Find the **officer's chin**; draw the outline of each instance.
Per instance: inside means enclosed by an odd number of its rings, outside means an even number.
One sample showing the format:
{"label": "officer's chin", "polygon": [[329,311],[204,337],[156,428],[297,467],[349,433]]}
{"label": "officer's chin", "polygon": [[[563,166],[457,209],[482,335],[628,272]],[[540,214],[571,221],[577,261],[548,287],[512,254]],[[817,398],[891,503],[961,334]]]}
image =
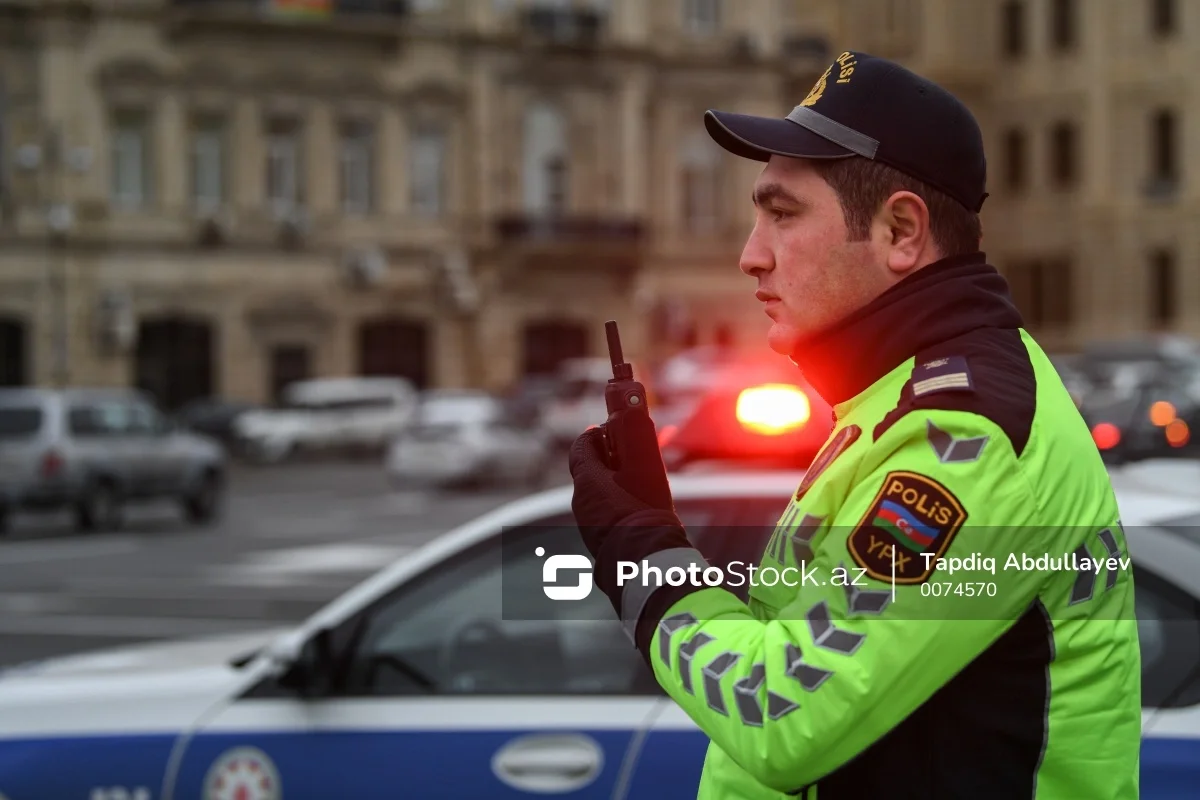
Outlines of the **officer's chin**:
{"label": "officer's chin", "polygon": [[768,346],[775,352],[781,355],[790,357],[794,353],[802,338],[800,332],[793,327],[784,323],[774,322],[767,334]]}

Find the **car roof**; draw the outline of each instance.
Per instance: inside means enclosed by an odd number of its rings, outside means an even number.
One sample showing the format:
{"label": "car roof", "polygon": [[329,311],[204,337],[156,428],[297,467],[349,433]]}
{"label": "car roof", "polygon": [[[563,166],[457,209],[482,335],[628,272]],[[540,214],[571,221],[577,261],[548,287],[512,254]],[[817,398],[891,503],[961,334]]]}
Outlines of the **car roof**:
{"label": "car roof", "polygon": [[35,387],[0,388],[0,404],[40,402],[53,398],[63,398],[69,401],[110,400],[117,399],[125,400],[134,399],[151,402],[150,394],[135,388],[123,387],[75,387],[63,389],[55,389]]}

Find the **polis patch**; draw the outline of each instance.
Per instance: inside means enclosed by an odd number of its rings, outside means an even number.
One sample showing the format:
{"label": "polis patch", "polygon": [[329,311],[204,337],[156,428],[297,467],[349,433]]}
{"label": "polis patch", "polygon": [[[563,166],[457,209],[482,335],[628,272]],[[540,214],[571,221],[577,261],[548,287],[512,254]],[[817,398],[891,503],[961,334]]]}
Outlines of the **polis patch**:
{"label": "polis patch", "polygon": [[859,426],[851,424],[842,429],[815,458],[806,471],[794,495],[794,500],[798,502],[817,479],[837,457],[847,450],[861,435],[862,430]]}
{"label": "polis patch", "polygon": [[[902,585],[920,584],[928,580],[934,570],[933,562],[944,553],[969,515],[955,495],[933,478],[914,472],[894,471],[888,473],[877,496],[848,537],[847,547],[855,563],[875,579],[886,582]],[[932,554],[932,558],[926,559],[923,554]]]}

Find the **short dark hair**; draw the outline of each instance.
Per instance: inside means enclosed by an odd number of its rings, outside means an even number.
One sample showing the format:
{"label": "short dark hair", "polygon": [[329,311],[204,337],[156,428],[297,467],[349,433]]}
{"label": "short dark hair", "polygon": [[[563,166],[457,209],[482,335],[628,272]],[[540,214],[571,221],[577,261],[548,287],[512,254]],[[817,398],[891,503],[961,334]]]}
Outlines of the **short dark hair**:
{"label": "short dark hair", "polygon": [[871,220],[887,198],[898,191],[910,191],[923,199],[929,211],[931,235],[942,256],[947,257],[975,252],[980,249],[982,234],[981,217],[946,194],[883,163],[856,156],[847,158],[810,160],[819,175],[834,189],[841,205],[850,241],[862,241],[868,237]]}

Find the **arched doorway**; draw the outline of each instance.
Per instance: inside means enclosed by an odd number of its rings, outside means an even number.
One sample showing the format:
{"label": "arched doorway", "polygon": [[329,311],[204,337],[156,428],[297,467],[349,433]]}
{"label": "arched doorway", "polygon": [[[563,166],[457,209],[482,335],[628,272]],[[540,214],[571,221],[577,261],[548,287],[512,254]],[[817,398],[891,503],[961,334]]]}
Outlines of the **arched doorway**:
{"label": "arched doorway", "polygon": [[409,379],[420,389],[428,388],[430,382],[429,333],[426,323],[402,318],[389,317],[365,321],[359,325],[358,341],[359,373],[364,376],[401,377]]}
{"label": "arched doorway", "polygon": [[543,321],[526,324],[523,333],[523,365],[522,370],[524,375],[547,375],[556,372],[560,364],[567,359],[587,357],[590,353],[588,332],[582,323],[568,321]]}
{"label": "arched doorway", "polygon": [[214,392],[213,334],[211,324],[201,319],[171,316],[141,321],[139,327],[136,360],[136,387],[150,393],[164,410],[173,411],[193,400],[212,396]]}
{"label": "arched doorway", "polygon": [[14,318],[0,317],[0,386],[10,387],[26,385],[29,381],[27,348],[28,338],[25,322]]}

